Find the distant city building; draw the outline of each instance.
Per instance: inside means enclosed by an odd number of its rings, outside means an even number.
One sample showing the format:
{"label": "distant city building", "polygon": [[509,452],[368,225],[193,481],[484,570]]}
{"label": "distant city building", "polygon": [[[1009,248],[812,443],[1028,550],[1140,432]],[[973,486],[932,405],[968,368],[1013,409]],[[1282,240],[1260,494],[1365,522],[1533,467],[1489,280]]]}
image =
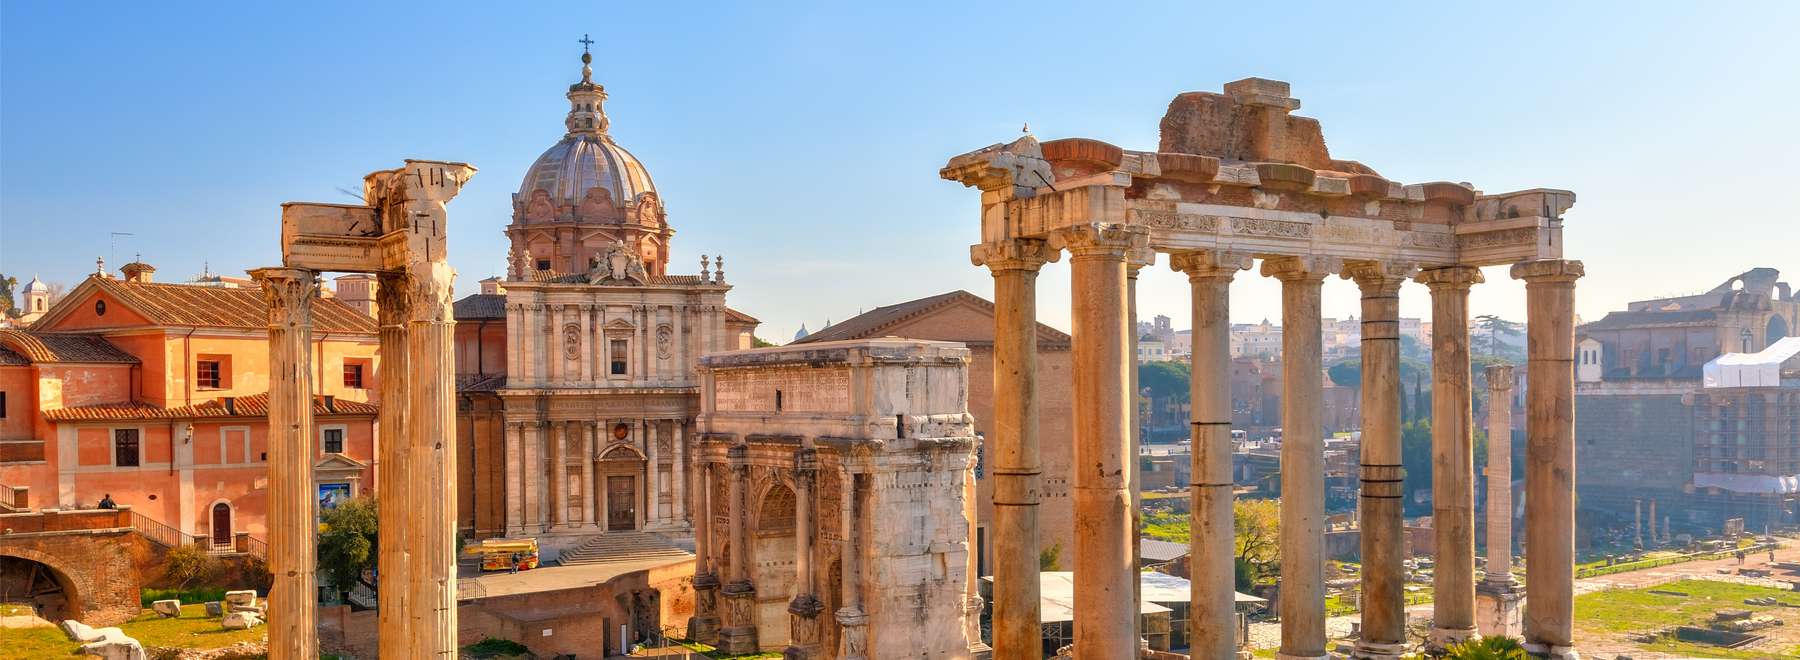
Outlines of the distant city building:
{"label": "distant city building", "polygon": [[[1637,523],[1639,507],[1654,502],[1659,515],[1678,530],[1718,533],[1727,518],[1742,517],[1751,529],[1800,522],[1800,427],[1800,360],[1784,352],[1795,340],[1783,341],[1800,322],[1800,302],[1774,268],[1756,268],[1731,278],[1702,294],[1636,301],[1594,322],[1578,326],[1576,353],[1577,394],[1578,484],[1583,515],[1594,515],[1625,528]],[[1665,529],[1665,520],[1651,520],[1656,529]],[[1755,370],[1746,382],[1744,370]]]}

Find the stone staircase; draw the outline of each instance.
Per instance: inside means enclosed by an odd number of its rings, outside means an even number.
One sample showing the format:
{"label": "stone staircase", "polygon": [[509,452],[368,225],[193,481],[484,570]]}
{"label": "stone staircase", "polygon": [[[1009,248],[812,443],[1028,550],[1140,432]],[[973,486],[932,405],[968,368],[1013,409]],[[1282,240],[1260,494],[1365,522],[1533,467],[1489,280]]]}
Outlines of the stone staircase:
{"label": "stone staircase", "polygon": [[559,563],[565,566],[639,561],[650,559],[664,559],[675,560],[692,556],[658,534],[638,532],[614,532],[591,537],[579,546],[560,555]]}

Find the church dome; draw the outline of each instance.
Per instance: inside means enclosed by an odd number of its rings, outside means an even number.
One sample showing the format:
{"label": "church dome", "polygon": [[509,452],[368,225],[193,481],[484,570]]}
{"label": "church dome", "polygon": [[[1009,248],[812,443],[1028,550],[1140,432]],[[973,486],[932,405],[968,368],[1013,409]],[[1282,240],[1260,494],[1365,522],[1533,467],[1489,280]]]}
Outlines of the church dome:
{"label": "church dome", "polygon": [[554,201],[568,203],[584,199],[591,188],[605,188],[616,208],[632,202],[642,193],[655,191],[651,178],[639,160],[605,134],[570,133],[547,150],[528,168],[519,191],[521,200],[528,200],[536,190],[546,190]]}
{"label": "church dome", "polygon": [[604,87],[591,81],[591,55],[583,52],[582,80],[572,85],[566,95],[572,106],[565,120],[567,134],[542,154],[526,172],[518,194],[521,203],[528,203],[539,190],[547,192],[553,204],[576,204],[587,200],[590,190],[597,188],[605,190],[615,208],[621,208],[636,202],[640,194],[654,192],[654,186],[646,169],[638,159],[614,141],[608,133],[609,121],[604,112],[603,103],[607,97]]}
{"label": "church dome", "polygon": [[34,275],[33,279],[28,283],[24,290],[25,293],[49,293],[49,287],[41,281],[38,277]]}

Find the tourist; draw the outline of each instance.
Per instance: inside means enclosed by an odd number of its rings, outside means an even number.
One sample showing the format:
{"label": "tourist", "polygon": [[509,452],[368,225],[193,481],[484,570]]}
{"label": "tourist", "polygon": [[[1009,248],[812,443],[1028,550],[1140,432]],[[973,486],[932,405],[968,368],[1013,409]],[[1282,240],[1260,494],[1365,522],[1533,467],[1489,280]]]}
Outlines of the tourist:
{"label": "tourist", "polygon": [[103,498],[98,503],[98,508],[103,509],[116,509],[116,503],[112,499],[109,493],[103,495]]}

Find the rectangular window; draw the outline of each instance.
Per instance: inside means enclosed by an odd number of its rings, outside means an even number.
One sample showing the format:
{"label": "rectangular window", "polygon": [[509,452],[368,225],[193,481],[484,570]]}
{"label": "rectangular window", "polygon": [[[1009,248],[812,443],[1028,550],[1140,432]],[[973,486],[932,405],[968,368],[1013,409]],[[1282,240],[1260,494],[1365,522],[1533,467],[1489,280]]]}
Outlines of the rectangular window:
{"label": "rectangular window", "polygon": [[6,418],[6,394],[4,391],[0,391],[0,419]]}
{"label": "rectangular window", "polygon": [[609,342],[610,362],[610,375],[627,375],[627,340],[615,339]]}
{"label": "rectangular window", "polygon": [[344,453],[344,429],[336,428],[326,428],[322,430],[322,439],[323,451],[327,453]]}
{"label": "rectangular window", "polygon": [[222,389],[221,365],[219,361],[213,360],[198,360],[196,367],[196,376],[197,386],[202,389]]}
{"label": "rectangular window", "polygon": [[346,362],[343,368],[343,380],[345,388],[354,389],[364,389],[364,365],[360,363],[354,363]]}
{"label": "rectangular window", "polygon": [[536,261],[536,270],[543,271],[547,271],[551,269],[551,260],[541,259]]}
{"label": "rectangular window", "polygon": [[140,465],[140,439],[138,429],[114,429],[115,465],[121,467],[135,467]]}

